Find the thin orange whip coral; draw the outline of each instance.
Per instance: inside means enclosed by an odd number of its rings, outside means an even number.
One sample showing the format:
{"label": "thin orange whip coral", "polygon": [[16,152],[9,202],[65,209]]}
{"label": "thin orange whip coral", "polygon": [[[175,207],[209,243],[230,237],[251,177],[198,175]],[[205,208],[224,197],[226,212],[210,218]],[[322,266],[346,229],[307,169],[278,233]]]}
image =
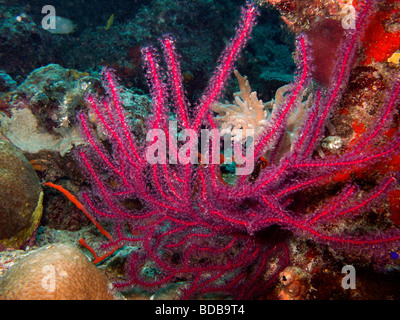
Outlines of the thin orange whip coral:
{"label": "thin orange whip coral", "polygon": [[[76,197],[63,187],[59,185],[51,183],[52,182],[48,182],[43,184],[50,187],[51,187],[59,191],[65,195],[68,199],[70,201],[81,211],[85,214],[88,219],[95,225],[98,230],[112,242],[113,242],[113,238],[90,214],[85,208],[77,199]],[[93,263],[96,264],[104,260],[111,255],[117,250],[121,248],[123,245],[115,246],[112,250],[101,256],[98,256],[94,249],[87,244],[85,240],[82,237],[78,242],[83,246],[89,251],[91,252],[95,259],[94,259]]]}

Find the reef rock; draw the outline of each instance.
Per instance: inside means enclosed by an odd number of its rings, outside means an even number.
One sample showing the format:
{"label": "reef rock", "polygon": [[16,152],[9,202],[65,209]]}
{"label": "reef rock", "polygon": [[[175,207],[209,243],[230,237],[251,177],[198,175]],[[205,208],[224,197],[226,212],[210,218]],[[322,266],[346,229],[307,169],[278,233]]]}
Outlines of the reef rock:
{"label": "reef rock", "polygon": [[0,140],[0,244],[7,247],[19,247],[31,237],[38,225],[42,215],[42,205],[43,193],[39,179],[31,165],[19,149],[7,142]]}

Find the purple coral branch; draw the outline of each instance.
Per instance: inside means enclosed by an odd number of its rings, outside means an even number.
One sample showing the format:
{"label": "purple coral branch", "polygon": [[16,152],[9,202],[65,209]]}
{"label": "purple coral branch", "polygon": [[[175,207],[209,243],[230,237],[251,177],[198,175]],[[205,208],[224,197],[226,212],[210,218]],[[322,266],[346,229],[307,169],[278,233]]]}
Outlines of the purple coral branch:
{"label": "purple coral branch", "polygon": [[309,80],[309,75],[307,58],[306,47],[305,39],[301,36],[298,42],[299,44],[298,52],[300,53],[300,59],[302,63],[301,67],[302,73],[295,82],[297,84],[292,93],[288,98],[288,101],[283,108],[273,114],[273,118],[270,122],[270,126],[265,130],[255,145],[255,149],[254,153],[257,160],[259,158],[264,154],[266,146],[273,143],[273,138],[279,135],[283,131],[285,130],[286,120],[291,110],[292,111],[296,104],[295,103],[301,91],[306,87]]}
{"label": "purple coral branch", "polygon": [[234,63],[249,38],[255,23],[255,19],[258,14],[258,11],[255,5],[249,2],[242,11],[242,19],[235,35],[221,55],[219,64],[206,89],[196,108],[197,109],[197,113],[193,122],[192,129],[197,132],[199,128],[214,102],[218,100],[229,76],[233,68]]}
{"label": "purple coral branch", "polygon": [[183,88],[183,84],[180,66],[175,46],[175,41],[171,35],[165,35],[161,40],[162,45],[165,58],[168,68],[172,94],[175,98],[174,100],[177,106],[179,118],[182,122],[183,128],[188,129],[190,126],[188,114],[187,109],[187,103],[185,99],[185,94]]}

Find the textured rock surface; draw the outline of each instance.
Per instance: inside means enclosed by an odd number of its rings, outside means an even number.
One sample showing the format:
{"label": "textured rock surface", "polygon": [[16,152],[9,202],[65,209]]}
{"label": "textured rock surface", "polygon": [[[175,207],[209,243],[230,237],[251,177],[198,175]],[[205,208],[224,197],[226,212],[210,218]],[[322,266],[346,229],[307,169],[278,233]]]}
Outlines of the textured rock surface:
{"label": "textured rock surface", "polygon": [[57,244],[40,248],[40,249],[33,251],[10,268],[0,279],[0,300],[16,299],[31,300],[110,300],[115,299],[108,285],[108,281],[105,275],[92,264],[80,250],[73,246],[64,244]]}
{"label": "textured rock surface", "polygon": [[40,182],[32,166],[24,156],[21,151],[10,143],[0,140],[0,242],[3,246],[10,247],[18,247],[28,240],[37,227],[42,215],[42,204],[43,194]]}

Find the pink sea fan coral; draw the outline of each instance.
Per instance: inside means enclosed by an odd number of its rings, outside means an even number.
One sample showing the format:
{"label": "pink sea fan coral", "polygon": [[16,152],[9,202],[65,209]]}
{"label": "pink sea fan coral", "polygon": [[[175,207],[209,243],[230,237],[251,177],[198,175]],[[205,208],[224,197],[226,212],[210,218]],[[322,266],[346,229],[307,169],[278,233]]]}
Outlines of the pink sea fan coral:
{"label": "pink sea fan coral", "polygon": [[[300,70],[283,104],[270,118],[267,125],[254,144],[255,171],[250,175],[238,175],[233,186],[222,183],[219,163],[175,162],[180,147],[185,147],[186,140],[175,144],[171,142],[177,137],[169,133],[169,120],[173,114],[180,128],[199,134],[202,128],[217,129],[211,108],[219,98],[235,61],[246,42],[254,25],[257,11],[252,3],[243,8],[241,22],[234,36],[222,54],[217,68],[200,100],[190,109],[184,93],[178,57],[173,38],[167,35],[161,39],[163,53],[168,67],[165,75],[161,70],[157,50],[147,46],[142,52],[153,102],[153,114],[148,123],[149,130],[161,130],[164,134],[164,142],[171,146],[168,153],[161,148],[157,152],[158,158],[170,161],[149,163],[146,156],[148,149],[158,141],[153,135],[143,147],[138,145],[127,124],[118,94],[117,82],[110,70],[104,69],[103,78],[109,94],[103,100],[88,95],[87,102],[111,141],[111,148],[107,148],[97,140],[84,113],[79,114],[80,125],[90,147],[81,147],[77,153],[92,185],[92,190],[83,192],[80,197],[89,210],[96,216],[112,222],[114,238],[105,248],[132,243],[139,247],[132,255],[130,266],[130,280],[118,287],[135,284],[146,287],[157,288],[171,282],[186,281],[187,285],[182,291],[182,299],[212,293],[230,294],[236,298],[254,298],[262,292],[288,263],[289,253],[280,233],[274,233],[276,225],[298,236],[350,252],[361,252],[384,261],[391,249],[400,243],[400,231],[391,225],[383,232],[375,230],[354,230],[343,222],[362,214],[383,198],[397,183],[396,173],[391,172],[377,180],[373,186],[367,189],[350,180],[338,187],[337,193],[321,198],[319,204],[312,210],[295,202],[301,193],[313,189],[325,189],[337,171],[368,168],[373,163],[386,160],[395,154],[400,144],[400,136],[396,135],[378,147],[383,130],[390,125],[399,99],[400,85],[396,80],[378,116],[376,128],[365,135],[363,140],[341,155],[333,155],[321,159],[313,154],[323,137],[323,130],[330,113],[337,103],[347,82],[358,47],[358,42],[372,8],[371,2],[366,2],[359,12],[356,29],[347,30],[339,46],[336,71],[332,76],[331,87],[317,89],[311,106],[290,151],[278,158],[271,152],[263,169],[258,165],[267,150],[277,150],[285,132],[288,118],[298,99],[311,82],[312,64],[307,37],[303,35],[297,39],[297,58]],[[180,155],[187,156],[186,149]]]}

